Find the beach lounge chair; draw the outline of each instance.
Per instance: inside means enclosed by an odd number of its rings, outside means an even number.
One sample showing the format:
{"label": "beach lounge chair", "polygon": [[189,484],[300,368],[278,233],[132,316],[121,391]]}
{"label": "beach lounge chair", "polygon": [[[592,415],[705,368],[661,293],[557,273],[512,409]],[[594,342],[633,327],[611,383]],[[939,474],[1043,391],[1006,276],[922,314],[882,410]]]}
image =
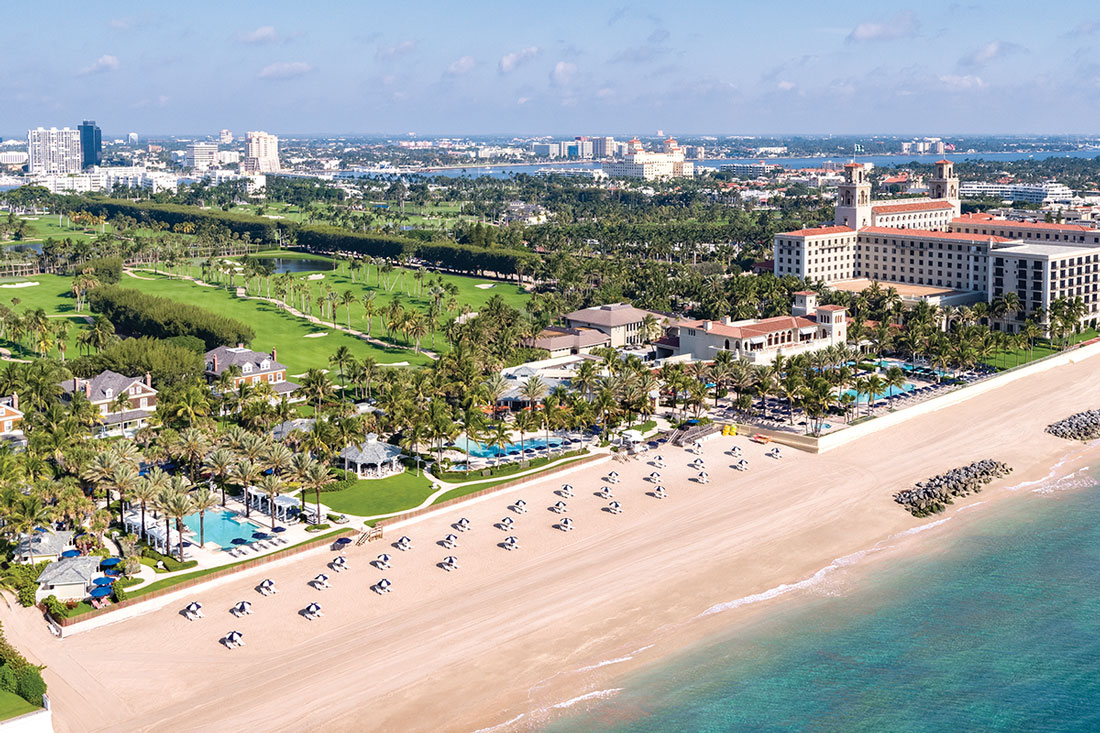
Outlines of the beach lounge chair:
{"label": "beach lounge chair", "polygon": [[470,527],[470,522],[467,518],[463,517],[456,522],[454,526],[457,530],[462,531],[467,531]]}
{"label": "beach lounge chair", "polygon": [[561,520],[558,524],[559,528],[563,531],[567,532],[573,529],[573,520],[567,517]]}
{"label": "beach lounge chair", "polygon": [[709,478],[708,474],[704,471],[699,473],[697,477],[698,483],[705,484],[709,483]]}
{"label": "beach lounge chair", "polygon": [[667,497],[667,492],[663,486],[657,486],[653,493],[654,497],[659,499],[663,499]]}
{"label": "beach lounge chair", "polygon": [[526,509],[527,503],[522,499],[518,499],[513,503],[512,508],[515,512],[521,514],[526,513]]}
{"label": "beach lounge chair", "polygon": [[407,536],[402,536],[396,543],[397,548],[403,551],[411,550],[412,546],[412,540]]}
{"label": "beach lounge chair", "polygon": [[443,546],[448,549],[452,549],[458,546],[457,536],[453,534],[448,534],[442,541]]}

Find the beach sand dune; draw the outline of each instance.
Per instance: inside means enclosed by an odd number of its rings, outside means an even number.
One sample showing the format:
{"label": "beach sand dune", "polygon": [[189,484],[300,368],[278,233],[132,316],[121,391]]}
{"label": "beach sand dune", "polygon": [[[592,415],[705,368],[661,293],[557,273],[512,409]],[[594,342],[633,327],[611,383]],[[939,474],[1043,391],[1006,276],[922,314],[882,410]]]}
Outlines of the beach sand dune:
{"label": "beach sand dune", "polygon": [[[386,540],[348,549],[349,571],[330,575],[332,589],[319,591],[307,584],[336,553],[312,553],[282,567],[243,574],[234,582],[193,595],[203,603],[206,619],[189,623],[172,607],[59,641],[50,636],[34,611],[0,609],[8,637],[45,669],[58,731],[108,730],[475,730],[524,716],[518,725],[535,724],[550,706],[594,691],[601,673],[629,669],[633,651],[655,644],[635,661],[673,651],[694,638],[738,623],[738,612],[699,616],[717,605],[811,577],[834,560],[932,520],[913,518],[892,502],[893,491],[978,458],[1002,459],[1017,470],[1002,486],[1046,475],[1051,465],[1075,446],[1041,432],[1045,424],[1100,402],[1093,363],[1089,360],[1036,375],[817,457],[787,449],[780,461],[763,456],[766,449],[742,437],[707,440],[703,456],[712,481],[701,486],[687,463],[695,457],[682,449],[662,448],[668,467],[660,470],[669,498],[653,499],[647,459],[597,466],[569,476],[576,495],[566,503],[575,528],[567,533],[554,528],[561,516],[549,510],[561,481],[545,480],[478,503],[388,529]],[[595,496],[612,466],[622,480],[612,488],[623,514],[604,512],[609,500]],[[461,515],[473,522],[454,550],[437,545]],[[750,462],[749,472],[734,471],[724,451],[736,442]],[[243,632],[247,646],[229,651],[217,641],[233,628]],[[312,600],[324,604],[324,618],[309,622],[298,613]],[[253,589],[264,576],[274,579],[281,592],[264,598]],[[254,614],[238,620],[228,613],[232,604],[252,600]],[[392,555],[393,568],[382,572],[368,564],[381,551]],[[392,592],[381,596],[369,588],[383,576],[392,581]],[[413,538],[413,549],[403,552],[390,545],[403,534]],[[461,569],[449,572],[437,566],[448,555],[456,555]],[[520,548],[511,552],[499,546],[509,534],[519,538]],[[507,510],[518,497],[528,502],[525,515]],[[507,515],[515,521],[508,532],[492,526]]]}

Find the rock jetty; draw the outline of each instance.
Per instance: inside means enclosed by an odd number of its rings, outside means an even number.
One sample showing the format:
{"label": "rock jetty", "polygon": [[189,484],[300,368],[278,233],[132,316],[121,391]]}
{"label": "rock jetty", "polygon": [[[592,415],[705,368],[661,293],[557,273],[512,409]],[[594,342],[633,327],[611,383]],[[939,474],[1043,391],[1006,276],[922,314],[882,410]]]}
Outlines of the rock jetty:
{"label": "rock jetty", "polygon": [[947,505],[953,503],[953,498],[980,492],[983,485],[987,484],[996,478],[1007,476],[1013,470],[1003,462],[986,459],[947,472],[916,484],[914,488],[900,491],[894,497],[895,501],[903,506],[914,516],[923,517],[943,511]]}
{"label": "rock jetty", "polygon": [[1045,428],[1046,432],[1058,437],[1069,440],[1091,440],[1100,437],[1100,410],[1091,410],[1081,412],[1049,425]]}

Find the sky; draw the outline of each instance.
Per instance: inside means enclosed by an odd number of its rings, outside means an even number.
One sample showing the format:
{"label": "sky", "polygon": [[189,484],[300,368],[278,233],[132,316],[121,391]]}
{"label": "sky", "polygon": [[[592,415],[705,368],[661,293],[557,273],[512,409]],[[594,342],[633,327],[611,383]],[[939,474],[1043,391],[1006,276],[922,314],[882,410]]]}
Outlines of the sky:
{"label": "sky", "polygon": [[1043,3],[1002,0],[995,2],[852,3],[737,0],[674,2],[571,0],[543,3],[470,0],[404,3],[301,1],[53,2],[5,4],[1,15],[6,31],[0,44],[0,137],[22,137],[28,127],[74,126],[85,118],[97,120],[106,135],[184,135],[260,129],[287,136],[298,134],[476,135],[675,134],[1092,134],[1100,129],[1100,3],[1067,1],[1046,12]]}

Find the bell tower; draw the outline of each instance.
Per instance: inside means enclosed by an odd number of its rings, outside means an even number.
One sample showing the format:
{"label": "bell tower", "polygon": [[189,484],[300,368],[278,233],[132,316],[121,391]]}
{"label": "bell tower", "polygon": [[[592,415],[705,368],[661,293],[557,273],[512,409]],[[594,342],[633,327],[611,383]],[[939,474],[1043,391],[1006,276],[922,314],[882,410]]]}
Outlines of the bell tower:
{"label": "bell tower", "polygon": [[955,210],[954,216],[959,216],[961,212],[961,206],[959,198],[959,180],[953,170],[953,163],[945,159],[935,162],[935,176],[928,181],[929,197],[934,200],[945,200],[952,204]]}
{"label": "bell tower", "polygon": [[837,201],[834,219],[835,224],[857,229],[871,225],[871,185],[869,181],[866,168],[861,164],[853,162],[845,165],[844,172],[844,182],[838,186]]}

